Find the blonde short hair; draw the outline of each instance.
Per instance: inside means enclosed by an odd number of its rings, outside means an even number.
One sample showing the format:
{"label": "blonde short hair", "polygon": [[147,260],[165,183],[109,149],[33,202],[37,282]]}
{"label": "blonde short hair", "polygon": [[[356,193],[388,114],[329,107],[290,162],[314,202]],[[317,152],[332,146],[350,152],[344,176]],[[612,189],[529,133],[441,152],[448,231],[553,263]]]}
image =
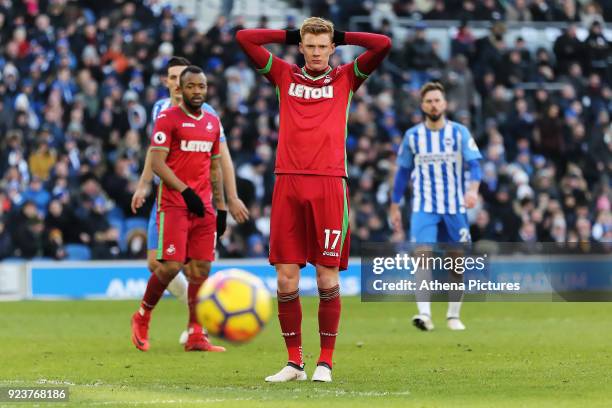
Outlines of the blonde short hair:
{"label": "blonde short hair", "polygon": [[308,17],[302,24],[300,30],[300,36],[303,38],[306,33],[315,34],[315,35],[328,33],[333,41],[334,31],[334,26],[332,22],[328,20],[318,17]]}

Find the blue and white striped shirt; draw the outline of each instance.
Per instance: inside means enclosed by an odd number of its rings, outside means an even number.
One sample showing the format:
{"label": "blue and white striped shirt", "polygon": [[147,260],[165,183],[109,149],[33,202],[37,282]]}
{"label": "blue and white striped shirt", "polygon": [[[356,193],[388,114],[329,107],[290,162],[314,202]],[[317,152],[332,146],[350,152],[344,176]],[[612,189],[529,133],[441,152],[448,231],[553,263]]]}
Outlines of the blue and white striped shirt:
{"label": "blue and white striped shirt", "polygon": [[482,159],[481,154],[468,129],[459,123],[447,121],[444,127],[438,131],[429,130],[423,122],[406,131],[399,150],[397,161],[398,165],[408,169],[412,168],[411,179],[413,190],[412,212],[420,212],[446,214],[465,213],[464,193],[465,189],[464,164],[471,160]]}

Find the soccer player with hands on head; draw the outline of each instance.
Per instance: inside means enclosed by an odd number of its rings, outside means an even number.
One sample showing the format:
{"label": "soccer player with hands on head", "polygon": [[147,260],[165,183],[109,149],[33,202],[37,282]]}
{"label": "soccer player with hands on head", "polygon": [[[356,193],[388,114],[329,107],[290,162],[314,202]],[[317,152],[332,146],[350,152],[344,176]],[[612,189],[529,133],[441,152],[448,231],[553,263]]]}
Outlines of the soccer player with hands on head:
{"label": "soccer player with hands on head", "polygon": [[[276,268],[278,289],[278,316],[288,355],[288,364],[277,373],[266,378],[267,382],[281,382],[307,379],[302,352],[301,329],[302,313],[298,286],[301,268],[310,263],[315,266],[320,299],[318,316],[321,349],[312,381],[331,382],[332,359],[341,311],[339,280],[339,271],[348,268],[349,241],[346,142],[347,119],[352,95],[383,60],[391,48],[391,40],[384,35],[334,30],[332,22],[316,17],[305,19],[299,30],[246,29],[238,32],[236,39],[255,66],[276,87],[280,108],[280,127],[275,170],[276,177],[272,205],[269,261]],[[262,45],[271,43],[297,45],[305,60],[305,67],[293,65],[275,56]],[[329,60],[336,47],[343,45],[357,45],[367,49],[350,63],[334,67],[329,66]]]}

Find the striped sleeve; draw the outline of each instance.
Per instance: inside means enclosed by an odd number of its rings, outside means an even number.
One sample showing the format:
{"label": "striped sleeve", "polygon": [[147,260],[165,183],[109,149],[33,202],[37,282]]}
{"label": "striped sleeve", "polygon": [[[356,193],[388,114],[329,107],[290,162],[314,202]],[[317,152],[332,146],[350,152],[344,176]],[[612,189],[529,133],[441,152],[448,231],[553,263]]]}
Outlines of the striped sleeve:
{"label": "striped sleeve", "polygon": [[204,110],[205,110],[213,115],[219,120],[220,130],[220,135],[219,142],[222,143],[226,143],[226,138],[223,126],[221,123],[220,117],[216,111],[212,106],[207,103],[206,102],[203,106]]}

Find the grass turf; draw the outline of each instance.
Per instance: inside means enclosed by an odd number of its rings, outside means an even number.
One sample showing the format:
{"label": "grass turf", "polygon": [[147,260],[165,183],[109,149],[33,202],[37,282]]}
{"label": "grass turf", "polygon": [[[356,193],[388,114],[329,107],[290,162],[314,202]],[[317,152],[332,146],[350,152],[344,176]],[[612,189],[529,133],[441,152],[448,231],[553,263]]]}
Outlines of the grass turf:
{"label": "grass turf", "polygon": [[[303,406],[400,407],[412,406],[425,407],[609,406],[612,387],[612,324],[611,303],[468,303],[462,308],[468,331],[450,332],[444,322],[446,303],[434,304],[433,311],[436,331],[428,333],[419,332],[409,323],[415,305],[403,303],[361,303],[358,298],[344,298],[342,319],[335,357],[333,384],[310,383],[264,384],[263,378],[281,368],[286,357],[276,318],[252,343],[244,345],[227,344],[228,353],[184,353],[177,340],[186,320],[185,306],[172,299],[164,299],[154,313],[150,331],[151,349],[145,353],[136,350],[130,341],[129,318],[137,306],[137,301],[36,301],[0,303],[0,386],[69,386],[70,403],[55,403],[49,406],[154,406],[293,407]],[[303,332],[306,368],[310,377],[318,354],[316,299],[307,297],[303,302],[304,315]]]}

